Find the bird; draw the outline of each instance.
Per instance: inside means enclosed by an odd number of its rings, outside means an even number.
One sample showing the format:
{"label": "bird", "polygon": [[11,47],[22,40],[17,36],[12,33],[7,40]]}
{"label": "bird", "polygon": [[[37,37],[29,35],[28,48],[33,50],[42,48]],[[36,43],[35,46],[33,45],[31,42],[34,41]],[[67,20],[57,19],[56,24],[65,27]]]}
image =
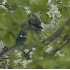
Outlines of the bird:
{"label": "bird", "polygon": [[[23,24],[21,25],[21,29],[25,28],[23,29],[25,30],[20,30],[20,31],[17,36],[16,39],[15,45],[14,46],[10,48],[4,47],[2,51],[0,53],[0,57],[4,55],[5,54],[7,54],[8,55],[11,51],[17,49],[15,48],[19,48],[20,45],[23,45],[27,38],[26,29],[29,30],[33,31],[41,38],[42,29],[43,29],[41,25],[41,21],[40,20],[36,14],[29,13],[28,15],[28,19],[27,24]],[[26,48],[22,46],[23,49],[22,50]],[[29,48],[29,47],[28,46],[28,48]]]}

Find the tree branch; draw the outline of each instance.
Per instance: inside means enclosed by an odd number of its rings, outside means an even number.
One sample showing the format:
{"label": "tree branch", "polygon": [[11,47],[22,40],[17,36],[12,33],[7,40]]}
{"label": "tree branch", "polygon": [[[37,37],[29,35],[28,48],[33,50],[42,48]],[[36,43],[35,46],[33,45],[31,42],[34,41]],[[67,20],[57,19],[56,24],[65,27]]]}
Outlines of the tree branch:
{"label": "tree branch", "polygon": [[46,45],[47,45],[57,38],[60,37],[64,29],[64,27],[70,25],[70,18],[68,18],[64,24],[55,32],[51,35],[47,37],[47,38],[42,41],[43,44]]}

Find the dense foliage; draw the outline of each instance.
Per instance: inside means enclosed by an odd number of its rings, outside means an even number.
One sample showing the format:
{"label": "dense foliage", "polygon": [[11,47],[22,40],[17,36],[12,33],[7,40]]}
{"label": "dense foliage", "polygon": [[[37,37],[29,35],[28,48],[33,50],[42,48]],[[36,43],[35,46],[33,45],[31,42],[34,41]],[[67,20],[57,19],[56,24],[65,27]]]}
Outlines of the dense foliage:
{"label": "dense foliage", "polygon": [[[47,0],[7,0],[5,4],[3,4],[3,0],[0,0],[0,40],[4,42],[3,46],[5,44],[9,48],[13,46],[15,42],[15,38],[21,29],[20,26],[23,22],[24,25],[28,20],[27,13],[29,12],[37,14],[40,19],[42,23],[43,24],[45,25],[43,31],[42,36],[42,40],[41,42],[35,34],[34,35],[34,41],[30,41],[32,40],[31,37],[32,37],[30,33],[28,33],[27,41],[25,43],[27,44],[32,43],[37,47],[33,48],[32,47],[33,51],[29,52],[29,54],[31,58],[32,59],[27,60],[26,58],[21,56],[21,51],[17,50],[13,51],[15,52],[10,53],[10,55],[8,56],[4,55],[6,56],[0,58],[0,68],[20,68],[18,69],[26,68],[30,69],[35,68],[39,69],[40,68],[46,69],[51,68],[58,68],[56,69],[63,68],[70,68],[70,0],[51,0],[50,2]],[[27,49],[24,51],[28,52],[29,50]],[[1,48],[2,46],[2,44],[0,46]],[[3,42],[0,42],[1,44]],[[2,6],[4,7],[1,7]]]}

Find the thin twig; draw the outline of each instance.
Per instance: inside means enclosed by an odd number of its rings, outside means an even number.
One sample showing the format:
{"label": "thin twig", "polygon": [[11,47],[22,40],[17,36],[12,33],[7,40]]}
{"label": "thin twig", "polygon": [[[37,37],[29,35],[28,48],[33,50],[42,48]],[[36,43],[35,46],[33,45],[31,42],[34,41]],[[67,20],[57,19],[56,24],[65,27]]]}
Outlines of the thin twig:
{"label": "thin twig", "polygon": [[57,51],[60,51],[64,46],[65,48],[65,44],[66,46],[70,41],[70,36],[68,39],[62,46],[55,49],[53,51],[54,55]]}

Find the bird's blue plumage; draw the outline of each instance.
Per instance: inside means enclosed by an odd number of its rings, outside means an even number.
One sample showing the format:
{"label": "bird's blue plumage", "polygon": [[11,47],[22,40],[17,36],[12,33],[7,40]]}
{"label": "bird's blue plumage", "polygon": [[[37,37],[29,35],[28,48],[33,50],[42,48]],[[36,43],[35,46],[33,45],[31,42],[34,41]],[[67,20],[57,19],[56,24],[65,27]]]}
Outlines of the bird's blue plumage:
{"label": "bird's blue plumage", "polygon": [[15,46],[18,46],[23,44],[24,41],[25,43],[26,37],[26,33],[22,31],[20,31],[20,32],[17,38],[16,37],[16,42]]}

